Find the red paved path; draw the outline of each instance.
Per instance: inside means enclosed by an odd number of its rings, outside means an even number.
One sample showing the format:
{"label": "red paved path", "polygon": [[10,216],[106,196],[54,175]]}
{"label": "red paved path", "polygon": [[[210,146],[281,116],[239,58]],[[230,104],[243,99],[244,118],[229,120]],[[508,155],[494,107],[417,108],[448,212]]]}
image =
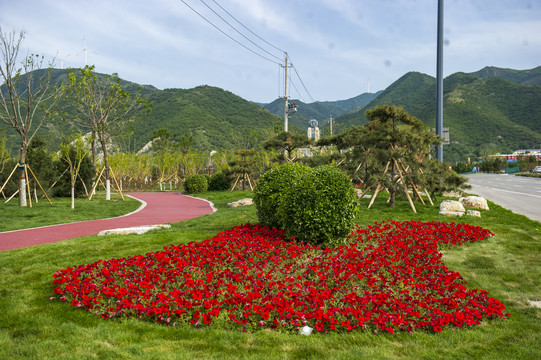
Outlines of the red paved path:
{"label": "red paved path", "polygon": [[194,198],[176,193],[127,193],[133,197],[143,201],[147,204],[133,213],[119,217],[106,219],[85,221],[67,224],[54,225],[36,228],[4,232],[0,232],[0,251],[7,250],[48,243],[84,236],[95,235],[104,230],[154,224],[174,223],[212,213],[215,209],[212,204],[204,200]]}

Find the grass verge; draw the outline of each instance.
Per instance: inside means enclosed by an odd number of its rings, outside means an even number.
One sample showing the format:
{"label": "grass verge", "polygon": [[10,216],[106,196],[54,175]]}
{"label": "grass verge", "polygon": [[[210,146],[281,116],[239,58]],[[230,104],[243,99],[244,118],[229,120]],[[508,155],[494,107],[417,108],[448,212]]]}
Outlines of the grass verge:
{"label": "grass verge", "polygon": [[111,194],[111,201],[105,201],[105,195],[97,193],[90,202],[85,198],[75,199],[75,209],[71,209],[71,198],[52,198],[52,205],[45,199],[39,201],[38,203],[32,202],[32,207],[21,208],[16,198],[7,203],[0,204],[0,232],[57,224],[114,217],[123,215],[137,209],[142,204],[138,201],[126,196],[124,202],[118,194]]}
{"label": "grass verge", "polygon": [[319,358],[355,359],[364,358],[409,359],[541,359],[541,309],[531,307],[528,300],[541,300],[541,268],[539,258],[541,247],[541,224],[489,203],[491,210],[482,212],[482,218],[446,218],[438,215],[438,207],[417,205],[417,215],[411,211],[407,202],[401,202],[392,210],[379,198],[370,210],[365,209],[369,200],[363,200],[358,222],[362,226],[389,219],[403,220],[467,222],[490,229],[497,236],[484,241],[443,250],[445,263],[452,270],[460,272],[472,287],[484,289],[506,305],[512,317],[505,321],[497,320],[467,329],[453,331],[448,328],[438,335],[421,332],[412,334],[374,335],[370,333],[318,334],[307,337],[268,331],[261,331],[249,334],[220,330],[179,329],[133,319],[120,321],[104,321],[99,317],[57,301],[48,301],[53,294],[52,275],[55,271],[71,266],[116,257],[122,257],[160,250],[165,246],[201,240],[239,224],[257,221],[254,207],[226,208],[227,202],[251,196],[250,192],[221,192],[203,194],[219,208],[217,213],[175,224],[171,228],[141,235],[97,237],[93,236],[3,252],[0,257],[0,359],[80,359],[93,358],[124,359],[215,359],[296,359]]}

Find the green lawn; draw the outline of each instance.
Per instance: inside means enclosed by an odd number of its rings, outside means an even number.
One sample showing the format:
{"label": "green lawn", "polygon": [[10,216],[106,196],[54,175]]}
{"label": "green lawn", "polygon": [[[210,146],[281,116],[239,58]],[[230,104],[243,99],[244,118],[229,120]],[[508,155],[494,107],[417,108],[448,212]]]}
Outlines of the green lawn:
{"label": "green lawn", "polygon": [[388,208],[381,196],[370,211],[366,209],[369,200],[363,200],[358,223],[364,225],[388,219],[405,220],[469,222],[492,230],[497,236],[484,241],[444,250],[444,261],[451,270],[460,272],[472,287],[484,289],[504,303],[511,314],[510,320],[495,320],[470,328],[453,331],[447,328],[439,335],[423,332],[376,335],[370,333],[316,334],[307,337],[264,330],[247,334],[233,331],[174,328],[139,320],[107,321],[61,302],[47,300],[53,295],[52,273],[67,267],[115,257],[123,257],[160,250],[165,246],[213,237],[216,233],[243,223],[256,222],[255,207],[226,208],[226,202],[252,196],[250,192],[220,192],[201,195],[215,203],[219,211],[213,214],[175,224],[171,228],[140,235],[98,237],[92,236],[0,253],[0,359],[195,359],[308,359],[363,359],[541,359],[541,309],[530,307],[529,300],[541,300],[541,223],[532,221],[490,203],[491,210],[482,212],[482,218],[449,219],[439,216],[437,207],[417,205],[418,214],[413,213],[406,202],[399,202],[395,209]]}
{"label": "green lawn", "polygon": [[135,210],[142,204],[138,201],[126,196],[124,202],[119,194],[111,194],[111,201],[105,201],[105,195],[99,193],[90,201],[85,198],[75,199],[75,209],[71,209],[71,198],[55,198],[51,199],[52,205],[44,198],[37,203],[32,200],[32,207],[22,208],[18,206],[18,199],[12,199],[9,203],[0,202],[0,232],[56,224],[98,219],[120,216]]}

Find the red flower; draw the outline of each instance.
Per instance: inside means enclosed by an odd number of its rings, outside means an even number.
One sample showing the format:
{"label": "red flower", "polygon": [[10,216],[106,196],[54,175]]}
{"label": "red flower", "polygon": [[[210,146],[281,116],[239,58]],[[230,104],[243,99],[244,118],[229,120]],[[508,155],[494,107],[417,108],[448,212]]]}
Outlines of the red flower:
{"label": "red flower", "polygon": [[460,327],[479,324],[483,319],[508,318],[505,307],[499,300],[489,297],[486,291],[468,289],[460,273],[448,270],[437,247],[481,240],[493,235],[490,231],[465,224],[452,224],[391,221],[372,225],[365,229],[355,228],[348,245],[325,249],[284,239],[284,231],[251,225],[240,226],[203,241],[168,247],[161,251],[127,258],[106,260],[58,271],[53,276],[54,292],[60,295],[61,302],[69,299],[71,305],[91,309],[104,318],[134,316],[147,317],[164,324],[169,324],[171,315],[176,315],[181,324],[208,325],[223,312],[231,325],[242,329],[262,327],[296,329],[307,324],[320,332],[354,329],[391,332],[424,329],[441,332],[444,326]]}

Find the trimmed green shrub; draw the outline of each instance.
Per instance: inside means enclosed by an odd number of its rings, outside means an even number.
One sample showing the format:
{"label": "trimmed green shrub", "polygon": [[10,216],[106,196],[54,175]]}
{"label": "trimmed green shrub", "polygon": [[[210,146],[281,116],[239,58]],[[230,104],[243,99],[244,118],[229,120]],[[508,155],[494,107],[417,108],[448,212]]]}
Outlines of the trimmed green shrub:
{"label": "trimmed green shrub", "polygon": [[231,181],[228,177],[227,175],[222,172],[218,172],[213,174],[210,178],[209,185],[209,190],[214,191],[218,191],[229,190],[231,186]]}
{"label": "trimmed green shrub", "polygon": [[205,176],[200,174],[193,174],[195,175],[191,175],[186,178],[184,184],[184,188],[186,193],[203,193],[207,191],[208,187],[208,185],[207,180]]}
{"label": "trimmed green shrub", "polygon": [[305,174],[311,171],[310,167],[297,163],[286,163],[270,170],[263,174],[259,180],[254,190],[254,202],[256,206],[258,219],[261,224],[268,227],[273,227],[282,228],[282,223],[277,214],[277,210],[280,202],[280,198],[285,190],[289,187],[293,185],[295,181],[300,175]]}
{"label": "trimmed green shrub", "polygon": [[205,173],[206,174],[202,174],[205,178],[207,182],[208,187],[209,186],[211,177],[210,175]]}
{"label": "trimmed green shrub", "polygon": [[352,229],[354,220],[358,211],[358,200],[353,186],[348,176],[339,169],[335,167],[325,165],[314,168],[312,171],[302,174],[291,186],[286,188],[280,199],[278,215],[284,228],[289,236],[294,236],[296,240],[317,245],[335,245],[346,238]]}

